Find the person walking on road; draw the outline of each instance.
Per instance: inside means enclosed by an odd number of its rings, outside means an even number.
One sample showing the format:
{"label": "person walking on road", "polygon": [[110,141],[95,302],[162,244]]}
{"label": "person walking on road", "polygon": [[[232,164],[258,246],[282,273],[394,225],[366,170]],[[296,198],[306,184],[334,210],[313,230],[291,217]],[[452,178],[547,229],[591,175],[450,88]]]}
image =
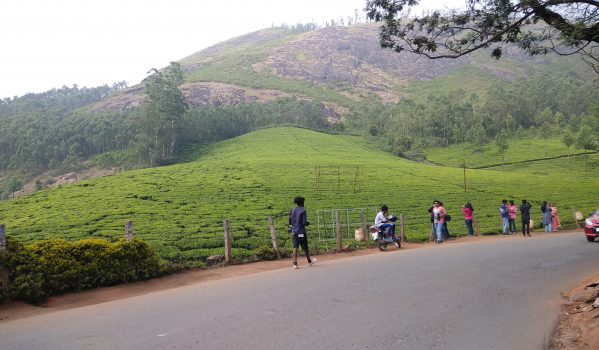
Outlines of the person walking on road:
{"label": "person walking on road", "polygon": [[502,231],[503,235],[507,235],[508,234],[509,220],[507,208],[507,200],[503,199],[501,205],[499,209],[502,222]]}
{"label": "person walking on road", "polygon": [[531,204],[526,201],[528,200],[523,199],[521,204],[519,208],[521,214],[522,226],[522,233],[526,238],[526,236],[531,237],[530,232],[530,210],[532,206]]}
{"label": "person walking on road", "polygon": [[307,213],[304,207],[305,198],[301,197],[296,197],[294,200],[296,207],[292,209],[289,215],[289,229],[292,236],[293,252],[293,268],[298,269],[299,267],[297,262],[298,248],[301,246],[306,256],[308,264],[312,266],[316,259],[311,259],[309,253],[307,233],[306,228],[309,224],[307,220]]}
{"label": "person walking on road", "polygon": [[517,208],[513,200],[510,200],[507,209],[508,213],[509,229],[511,235],[515,235],[516,233],[516,223],[515,225],[517,214]]}
{"label": "person walking on road", "polygon": [[468,231],[469,237],[473,237],[474,234],[473,229],[473,208],[471,203],[467,202],[461,209],[463,213],[466,226]]}

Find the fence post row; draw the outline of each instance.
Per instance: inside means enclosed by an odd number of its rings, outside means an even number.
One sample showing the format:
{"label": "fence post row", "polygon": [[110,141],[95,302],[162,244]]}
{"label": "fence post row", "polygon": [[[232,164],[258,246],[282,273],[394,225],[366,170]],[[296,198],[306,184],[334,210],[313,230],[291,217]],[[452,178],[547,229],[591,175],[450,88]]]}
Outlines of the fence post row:
{"label": "fence post row", "polygon": [[231,237],[229,221],[228,220],[224,220],[224,230],[225,250],[225,263],[229,264],[231,261]]}
{"label": "fence post row", "polygon": [[337,238],[337,251],[340,252],[342,251],[342,232],[339,215],[339,211],[337,210],[335,210],[335,219]]}
{"label": "fence post row", "polygon": [[400,229],[401,235],[400,237],[402,242],[406,242],[405,225],[404,214],[400,214]]}
{"label": "fence post row", "polygon": [[476,220],[476,216],[473,212],[473,223],[475,232],[475,236],[479,236],[480,234],[480,232],[477,219]]}
{"label": "fence post row", "polygon": [[132,240],[133,236],[133,225],[132,221],[127,221],[125,224],[125,238],[128,242]]}
{"label": "fence post row", "polygon": [[[7,253],[7,244],[6,237],[5,226],[4,224],[0,224],[0,254],[4,257]],[[6,292],[8,292],[9,284],[9,271],[7,266],[2,266],[2,289]]]}
{"label": "fence post row", "polygon": [[279,249],[278,238],[277,240],[275,225],[273,216],[269,216],[269,219],[268,219],[271,237],[272,245],[275,252],[277,256],[277,259],[281,259],[281,254]]}
{"label": "fence post row", "polygon": [[367,248],[370,248],[370,233],[368,228],[365,222],[364,209],[361,209],[360,212],[360,220],[362,228],[364,231],[364,237]]}

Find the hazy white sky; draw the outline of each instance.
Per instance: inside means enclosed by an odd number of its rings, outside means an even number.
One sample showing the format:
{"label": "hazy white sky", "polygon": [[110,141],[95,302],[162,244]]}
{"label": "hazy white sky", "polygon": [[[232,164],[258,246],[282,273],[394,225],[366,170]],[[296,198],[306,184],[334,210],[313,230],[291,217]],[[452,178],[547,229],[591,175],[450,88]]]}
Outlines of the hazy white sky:
{"label": "hazy white sky", "polygon": [[[150,68],[162,68],[172,61],[178,60],[219,42],[230,38],[275,25],[316,22],[353,16],[356,8],[363,17],[364,0],[101,0],[3,0],[0,10],[0,98],[18,96],[31,92],[41,92],[54,88],[74,85],[91,87],[126,80],[130,87],[140,82]],[[434,7],[463,5],[465,0],[423,0],[422,5]]]}

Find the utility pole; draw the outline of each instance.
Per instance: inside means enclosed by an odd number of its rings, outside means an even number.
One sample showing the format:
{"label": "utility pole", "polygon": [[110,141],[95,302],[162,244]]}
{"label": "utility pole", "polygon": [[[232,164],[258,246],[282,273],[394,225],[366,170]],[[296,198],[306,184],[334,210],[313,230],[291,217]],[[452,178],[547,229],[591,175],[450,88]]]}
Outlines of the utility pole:
{"label": "utility pole", "polygon": [[467,182],[466,171],[466,167],[465,158],[463,161],[463,165],[464,181],[464,192],[467,193]]}

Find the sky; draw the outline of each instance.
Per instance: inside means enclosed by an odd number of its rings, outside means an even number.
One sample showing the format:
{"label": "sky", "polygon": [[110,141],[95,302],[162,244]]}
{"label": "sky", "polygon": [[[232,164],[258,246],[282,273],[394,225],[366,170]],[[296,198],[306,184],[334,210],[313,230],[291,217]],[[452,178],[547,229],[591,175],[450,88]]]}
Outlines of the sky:
{"label": "sky", "polygon": [[[364,19],[365,0],[101,0],[3,0],[0,13],[0,98],[19,96],[32,92],[36,93],[66,86],[93,87],[125,80],[130,87],[139,83],[151,68],[161,68],[212,45],[231,38],[276,25],[314,22],[320,24],[325,20],[353,17],[356,9]],[[464,0],[422,0],[422,8],[456,7],[464,4]]]}

